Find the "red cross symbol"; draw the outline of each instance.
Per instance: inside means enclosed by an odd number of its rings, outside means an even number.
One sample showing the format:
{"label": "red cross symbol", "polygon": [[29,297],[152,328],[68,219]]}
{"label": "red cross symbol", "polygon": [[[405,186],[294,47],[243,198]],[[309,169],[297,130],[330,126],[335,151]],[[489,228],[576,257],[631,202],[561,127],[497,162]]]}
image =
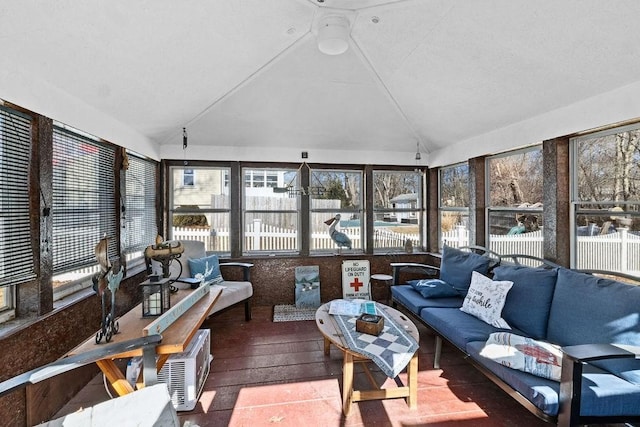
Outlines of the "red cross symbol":
{"label": "red cross symbol", "polygon": [[358,292],[360,287],[364,285],[364,283],[360,282],[358,277],[356,277],[354,281],[350,283],[350,286],[354,288],[355,292]]}

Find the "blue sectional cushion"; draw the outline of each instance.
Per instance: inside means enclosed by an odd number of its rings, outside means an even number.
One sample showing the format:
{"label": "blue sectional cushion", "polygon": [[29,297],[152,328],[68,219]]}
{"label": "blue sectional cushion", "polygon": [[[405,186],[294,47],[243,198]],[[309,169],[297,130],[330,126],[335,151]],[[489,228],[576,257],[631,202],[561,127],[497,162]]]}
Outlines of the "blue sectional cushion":
{"label": "blue sectional cushion", "polygon": [[557,277],[557,269],[547,269],[522,266],[506,266],[495,267],[493,279],[499,281],[512,281],[513,285],[508,294],[502,312],[502,317],[508,324],[525,332],[527,336],[538,340],[546,338],[548,317]]}
{"label": "blue sectional cushion", "polygon": [[418,316],[423,307],[449,307],[458,308],[462,305],[463,299],[461,296],[446,298],[425,298],[410,285],[397,285],[391,287],[392,297],[397,301]]}
{"label": "blue sectional cushion", "polygon": [[442,298],[460,296],[460,293],[450,285],[442,280],[438,279],[425,279],[421,280],[414,280],[407,282],[425,298]]}
{"label": "blue sectional cushion", "polygon": [[188,259],[188,263],[193,278],[198,274],[202,274],[205,275],[205,282],[209,282],[211,284],[219,284],[224,281],[222,277],[217,255],[213,255],[195,259]]}
{"label": "blue sectional cushion", "polygon": [[[491,333],[507,330],[494,327],[472,315],[463,312],[457,308],[440,308],[428,307],[421,310],[420,317],[437,332],[463,351],[469,341],[486,341]],[[512,330],[511,332],[522,335],[522,331]]]}
{"label": "blue sectional cushion", "polygon": [[[558,277],[550,312],[547,340],[564,346],[581,344],[606,343],[640,346],[640,287],[561,268],[558,272]],[[612,360],[593,363],[635,384],[640,386],[640,360],[630,359]]]}
{"label": "blue sectional cushion", "polygon": [[[611,415],[640,415],[640,406],[637,402],[640,398],[640,387],[614,375],[591,365],[587,365],[584,369],[582,388],[581,415],[586,416]],[[545,413],[555,417],[558,413],[559,383],[510,368],[478,355],[486,343],[477,341],[468,343],[466,350],[475,361],[483,365],[532,402]]]}
{"label": "blue sectional cushion", "polygon": [[491,260],[487,257],[476,254],[471,252],[467,252],[451,247],[444,245],[440,273],[440,279],[449,284],[457,290],[465,294],[469,287],[471,280],[472,272],[476,271],[484,275],[488,274],[489,267]]}

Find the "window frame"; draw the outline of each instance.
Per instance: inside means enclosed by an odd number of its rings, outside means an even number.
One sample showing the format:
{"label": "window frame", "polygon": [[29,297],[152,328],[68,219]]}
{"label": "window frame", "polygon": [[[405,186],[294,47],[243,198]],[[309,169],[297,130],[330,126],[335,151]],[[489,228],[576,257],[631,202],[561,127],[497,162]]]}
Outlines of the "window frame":
{"label": "window frame", "polygon": [[[226,176],[233,177],[233,169],[229,163],[207,162],[189,162],[189,164],[183,164],[171,162],[167,166],[166,182],[167,188],[166,224],[167,224],[166,239],[176,239],[175,228],[173,225],[173,218],[175,214],[186,215],[190,214],[197,215],[203,215],[213,217],[221,214],[227,217],[225,224],[228,224],[229,240],[230,241],[228,249],[216,250],[217,245],[212,242],[217,242],[216,238],[220,236],[216,230],[212,225],[213,221],[208,218],[209,234],[209,243],[205,242],[205,247],[208,252],[215,253],[219,255],[227,256],[233,254],[233,246],[232,239],[235,233],[233,223],[232,209],[233,203],[233,196],[229,192],[226,186]],[[220,178],[219,187],[220,192],[219,196],[225,196],[229,199],[226,207],[220,208],[177,209],[176,204],[176,190],[188,188],[194,191],[207,191],[202,182],[202,177],[200,185],[191,187],[182,186],[182,182],[183,173],[181,173],[179,180],[180,185],[177,184],[174,175],[174,171],[179,170],[183,171],[186,169],[194,170],[194,177],[199,169],[200,171],[208,170],[220,173]]]}
{"label": "window frame", "polygon": [[454,205],[450,206],[443,204],[443,175],[445,171],[466,166],[467,184],[466,188],[467,192],[468,200],[470,200],[470,189],[469,185],[471,176],[470,173],[469,162],[467,161],[444,166],[438,168],[438,246],[439,250],[442,250],[444,246],[443,231],[443,226],[442,222],[443,214],[448,213],[461,215],[467,218],[467,225],[457,231],[462,234],[467,236],[465,241],[464,236],[459,236],[457,246],[464,246],[469,245],[470,234],[469,225],[469,218],[470,210],[468,204],[465,206],[460,206]]}
{"label": "window frame", "polygon": [[[388,253],[391,251],[404,251],[406,248],[406,237],[400,245],[394,246],[389,245],[379,246],[376,243],[376,218],[381,214],[392,213],[409,214],[409,221],[414,213],[417,227],[417,240],[411,239],[411,247],[417,250],[425,247],[424,234],[426,218],[425,211],[425,175],[422,169],[410,168],[390,168],[374,166],[371,169],[372,192],[371,197],[365,197],[365,205],[370,204],[370,209],[365,209],[365,217],[368,217],[367,210],[371,210],[371,227],[366,226],[367,232],[370,227],[372,235],[367,240],[371,242],[372,247],[367,249],[371,250],[374,254],[381,253]],[[416,193],[417,197],[414,205],[408,208],[392,207],[388,208],[384,207],[378,207],[376,204],[376,174],[394,174],[401,175],[411,174],[415,176],[417,187]],[[365,182],[368,176],[365,170]],[[404,194],[400,194],[393,197],[395,198]]]}
{"label": "window frame", "polygon": [[[539,150],[543,167],[544,161],[543,157],[544,153],[542,143],[537,143],[520,148],[485,157],[485,179],[486,215],[486,221],[485,225],[486,233],[485,237],[488,248],[499,253],[504,253],[506,252],[492,245],[491,221],[492,217],[492,213],[501,213],[502,215],[513,214],[515,219],[520,214],[533,216],[542,219],[544,218],[543,206],[535,207],[518,207],[492,206],[491,195],[491,175],[490,164],[491,160],[514,156]],[[544,254],[544,236],[540,237],[541,241],[537,245],[538,237],[526,236],[526,240],[533,244],[529,246],[536,246],[533,251],[526,251],[518,250],[517,253],[543,258]],[[542,234],[543,223],[537,224],[539,233]],[[541,171],[540,183],[542,187],[544,176],[543,171]],[[542,203],[544,194],[540,194],[540,199]],[[531,232],[526,232],[519,235],[528,234]],[[507,251],[512,253],[514,251]]]}
{"label": "window frame", "polygon": [[[66,262],[64,266],[55,267],[56,243],[65,245],[64,241],[56,242],[56,238],[60,234],[54,232],[51,245],[54,256],[53,261],[52,281],[54,281],[53,292],[54,301],[59,300],[69,295],[92,286],[91,276],[99,271],[99,265],[93,254],[95,246],[99,242],[100,238],[110,230],[112,235],[109,235],[108,256],[110,260],[119,260],[121,255],[119,222],[117,213],[119,204],[116,200],[116,190],[118,183],[114,170],[117,154],[117,147],[91,135],[61,123],[54,122],[52,139],[54,150],[52,157],[54,161],[52,172],[53,185],[52,194],[54,202],[51,209],[51,227],[55,227],[57,216],[70,217],[57,208],[56,197],[61,196],[56,194],[56,143],[65,143],[69,141],[57,140],[57,131],[79,144],[87,144],[87,149],[92,154],[92,150],[97,149],[98,157],[96,165],[98,172],[97,181],[103,178],[104,185],[112,189],[111,194],[99,187],[99,195],[105,194],[107,200],[106,204],[99,203],[92,209],[73,209],[83,212],[95,211],[99,213],[98,227],[101,231],[95,237],[95,243],[86,236],[84,244],[86,252],[83,256],[87,261]],[[108,165],[102,161],[103,154],[112,160],[112,164]],[[84,214],[81,223],[86,224],[88,215]],[[60,285],[55,285],[56,280],[65,281]],[[68,225],[68,221],[62,221],[61,225]],[[85,168],[82,175],[87,176]],[[72,150],[77,147],[66,147]],[[107,220],[102,219],[106,214]],[[76,202],[76,207],[81,205]],[[68,169],[65,166],[65,174]],[[63,192],[65,198],[67,193]]]}
{"label": "window frame", "polygon": [[[250,209],[247,197],[253,197],[256,191],[262,192],[266,194],[275,193],[274,188],[288,189],[290,185],[298,188],[300,180],[300,168],[290,164],[267,164],[245,163],[240,166],[242,186],[242,227],[244,236],[241,240],[240,245],[243,256],[249,256],[269,254],[291,255],[300,253],[301,249],[300,222],[301,200],[289,191],[278,193],[285,195],[290,199],[295,198],[295,209]],[[253,226],[248,223],[248,216],[259,216],[263,215],[274,214],[294,215],[296,226],[295,247],[282,249],[264,249],[252,247],[247,243],[252,239]],[[269,176],[276,176],[275,187],[269,185]],[[285,176],[291,172],[295,176],[287,181]],[[278,179],[278,174],[282,171],[282,180]],[[259,182],[264,185],[256,186],[255,182]],[[256,175],[261,178],[256,180]],[[259,242],[262,240],[258,236]]]}
{"label": "window frame", "polygon": [[[640,123],[633,123],[625,125],[612,127],[607,129],[589,133],[585,133],[569,138],[570,184],[570,239],[571,243],[570,258],[570,266],[573,268],[589,268],[591,267],[579,265],[580,252],[578,239],[579,235],[578,231],[579,225],[578,217],[583,216],[602,217],[608,219],[613,220],[616,215],[602,209],[592,208],[588,206],[598,205],[602,207],[609,206],[609,209],[619,206],[636,207],[636,210],[625,209],[624,216],[637,219],[640,218],[640,197],[636,200],[580,200],[579,189],[579,172],[580,168],[578,156],[578,144],[583,141],[595,139],[610,136],[629,131],[640,131]],[[617,270],[608,264],[606,270]],[[629,273],[628,269],[619,271],[623,273]],[[634,271],[630,274],[639,274]]]}

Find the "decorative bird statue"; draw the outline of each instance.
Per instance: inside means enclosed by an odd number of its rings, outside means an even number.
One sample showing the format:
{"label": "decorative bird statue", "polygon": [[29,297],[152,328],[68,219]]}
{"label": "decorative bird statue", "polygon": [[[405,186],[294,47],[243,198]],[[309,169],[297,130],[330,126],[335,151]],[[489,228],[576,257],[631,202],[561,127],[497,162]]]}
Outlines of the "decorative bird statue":
{"label": "decorative bird statue", "polygon": [[346,234],[336,230],[336,226],[339,225],[341,215],[337,213],[334,217],[324,222],[329,226],[329,234],[332,240],[337,244],[339,253],[343,247],[350,249],[352,248],[352,243],[350,238]]}

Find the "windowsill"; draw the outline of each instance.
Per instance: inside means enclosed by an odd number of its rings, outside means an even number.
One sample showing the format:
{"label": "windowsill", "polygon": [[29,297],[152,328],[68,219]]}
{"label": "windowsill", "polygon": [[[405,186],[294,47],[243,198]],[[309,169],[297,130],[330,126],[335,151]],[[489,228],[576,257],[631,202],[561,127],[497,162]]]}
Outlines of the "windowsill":
{"label": "windowsill", "polygon": [[[15,333],[27,328],[31,325],[39,321],[44,317],[65,309],[87,298],[95,296],[95,293],[91,287],[87,287],[64,296],[53,302],[53,309],[52,311],[41,316],[37,316],[25,318],[14,318],[3,323],[0,323],[0,340],[4,339]],[[132,268],[128,272],[127,277],[132,277],[144,271],[146,267],[142,264]]]}

